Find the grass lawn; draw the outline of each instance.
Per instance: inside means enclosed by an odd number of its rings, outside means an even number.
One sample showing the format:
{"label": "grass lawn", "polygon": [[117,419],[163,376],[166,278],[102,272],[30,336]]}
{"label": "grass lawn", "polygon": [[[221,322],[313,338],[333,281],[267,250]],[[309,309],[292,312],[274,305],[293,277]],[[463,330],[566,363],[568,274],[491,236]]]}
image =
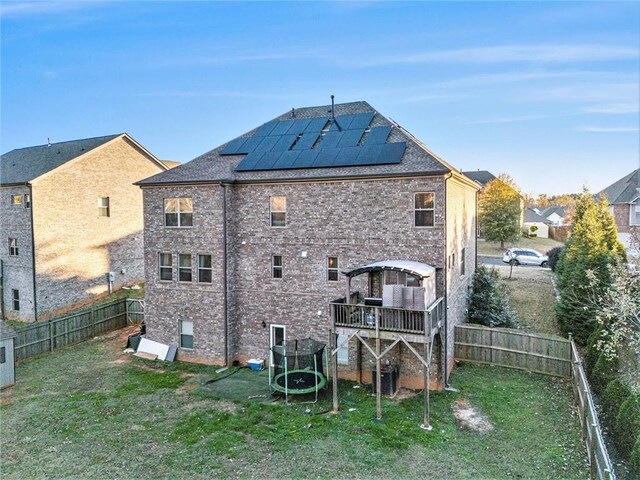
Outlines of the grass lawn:
{"label": "grass lawn", "polygon": [[[334,478],[588,478],[588,469],[568,381],[494,367],[463,365],[450,378],[459,392],[432,393],[432,432],[421,430],[422,395],[401,400],[384,399],[382,421],[375,421],[375,399],[368,388],[340,382],[341,413],[329,414],[331,391],[326,389],[318,405],[284,404],[268,398],[265,375],[244,369],[217,374],[213,367],[181,363],[155,363],[122,354],[126,331],[19,363],[17,370],[17,385],[2,392],[2,423],[0,473],[3,478]],[[484,414],[494,429],[483,433],[458,428],[452,409],[456,401],[464,400]]]}
{"label": "grass lawn", "polygon": [[500,247],[500,242],[490,242],[483,239],[478,239],[477,248],[478,248],[477,255],[480,256],[497,256],[502,257],[506,249],[512,247],[529,248],[534,249],[544,254],[549,250],[555,247],[564,245],[561,243],[549,238],[534,238],[520,237],[519,239],[513,242],[505,243],[504,249]]}
{"label": "grass lawn", "polygon": [[555,312],[555,299],[552,281],[553,274],[550,269],[543,269],[525,266],[514,267],[511,278],[509,278],[510,266],[506,265],[494,266],[498,271],[502,282],[507,287],[510,304],[517,314],[518,328],[529,331],[556,335],[560,335]]}

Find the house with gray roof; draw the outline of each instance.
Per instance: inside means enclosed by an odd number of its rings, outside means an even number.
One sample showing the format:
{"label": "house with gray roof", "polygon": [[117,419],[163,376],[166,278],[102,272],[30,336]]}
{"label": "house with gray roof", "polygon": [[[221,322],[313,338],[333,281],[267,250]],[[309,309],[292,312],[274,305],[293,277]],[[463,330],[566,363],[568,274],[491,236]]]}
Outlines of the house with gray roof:
{"label": "house with gray roof", "polygon": [[531,208],[525,208],[524,212],[523,221],[523,226],[527,231],[528,235],[533,235],[542,238],[549,238],[549,226],[550,222]]}
{"label": "house with gray roof", "polygon": [[[288,341],[310,337],[323,341],[338,335],[340,376],[368,379],[375,363],[369,349],[355,345],[354,330],[366,342],[374,342],[371,332],[386,331],[381,345],[401,368],[402,386],[424,386],[422,364],[411,360],[411,350],[397,343],[398,337],[425,338],[425,309],[439,301],[442,324],[438,322],[432,352],[442,360],[432,381],[441,387],[453,365],[453,327],[465,319],[466,300],[476,260],[476,194],[478,186],[428,149],[421,141],[363,101],[293,109],[182,165],[138,182],[144,194],[145,318],[149,339],[179,346],[178,359],[224,364],[251,359],[268,360],[270,348]],[[390,305],[411,307],[417,323],[408,326],[409,313],[391,313]]]}
{"label": "house with gray roof", "polygon": [[[619,238],[627,248],[628,253],[635,256],[640,256],[640,169],[636,169],[630,173],[607,187],[598,194],[605,196],[610,206],[611,212],[614,218]],[[635,237],[635,244],[634,246],[632,240]]]}
{"label": "house with gray roof", "polygon": [[0,171],[0,264],[0,302],[3,318],[27,321],[46,318],[83,303],[110,290],[141,281],[143,277],[142,228],[142,194],[134,182],[166,170],[166,166],[127,134],[119,134],[16,149],[1,156]]}

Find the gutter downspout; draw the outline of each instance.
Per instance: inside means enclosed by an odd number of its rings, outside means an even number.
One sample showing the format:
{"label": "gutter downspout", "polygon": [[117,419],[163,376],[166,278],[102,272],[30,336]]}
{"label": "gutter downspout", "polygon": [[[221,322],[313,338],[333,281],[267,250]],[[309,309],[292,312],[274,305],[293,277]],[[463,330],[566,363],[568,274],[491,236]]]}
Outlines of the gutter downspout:
{"label": "gutter downspout", "polygon": [[38,317],[37,304],[36,279],[36,254],[35,241],[34,228],[35,230],[34,221],[34,217],[33,213],[34,207],[34,198],[31,184],[27,184],[28,188],[29,188],[30,204],[31,234],[32,256],[32,263],[33,295],[34,319],[36,322]]}
{"label": "gutter downspout", "polygon": [[449,173],[449,175],[444,177],[444,196],[445,200],[444,217],[444,265],[445,279],[444,279],[445,327],[444,352],[444,379],[445,389],[449,388],[448,375],[448,296],[448,277],[449,273],[448,258],[447,252],[448,252],[447,230],[448,226],[447,221],[447,209],[448,205],[447,200],[447,182],[453,175],[453,173]]}
{"label": "gutter downspout", "polygon": [[224,342],[224,367],[229,365],[228,317],[228,279],[227,256],[227,190],[228,184],[223,182],[219,182],[223,189],[223,197],[222,214],[223,220],[222,224],[223,228],[223,279],[223,308],[224,326],[223,330]]}

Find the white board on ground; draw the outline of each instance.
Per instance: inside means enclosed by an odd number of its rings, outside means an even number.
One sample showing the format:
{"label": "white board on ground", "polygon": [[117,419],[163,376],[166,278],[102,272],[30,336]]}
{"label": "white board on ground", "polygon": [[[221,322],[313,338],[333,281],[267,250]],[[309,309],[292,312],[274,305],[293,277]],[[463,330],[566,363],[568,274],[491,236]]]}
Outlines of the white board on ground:
{"label": "white board on ground", "polygon": [[144,338],[142,338],[138,347],[137,352],[143,352],[157,355],[157,359],[164,361],[169,351],[169,346],[167,345]]}

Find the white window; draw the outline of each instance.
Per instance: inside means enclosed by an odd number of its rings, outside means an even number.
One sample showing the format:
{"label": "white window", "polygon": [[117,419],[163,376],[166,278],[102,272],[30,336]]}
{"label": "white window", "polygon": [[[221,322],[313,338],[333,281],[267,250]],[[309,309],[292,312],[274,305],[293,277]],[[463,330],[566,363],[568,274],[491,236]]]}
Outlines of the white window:
{"label": "white window", "polygon": [[434,192],[421,192],[419,193],[415,193],[414,198],[414,223],[416,227],[427,227],[434,226]]}
{"label": "white window", "polygon": [[271,196],[270,199],[270,223],[272,227],[286,227],[286,196]]}
{"label": "white window", "polygon": [[164,201],[165,226],[170,227],[189,227],[193,226],[193,203],[192,198],[165,198]]}
{"label": "white window", "polygon": [[640,204],[632,205],[634,204],[630,205],[630,225],[640,225]]}
{"label": "white window", "polygon": [[189,321],[180,321],[180,348],[193,349],[193,322]]}
{"label": "white window", "polygon": [[23,199],[22,195],[11,195],[11,204],[14,205],[22,205],[23,201]]}
{"label": "white window", "polygon": [[25,208],[30,208],[31,202],[30,194],[25,194],[24,197],[24,204]]}
{"label": "white window", "polygon": [[198,257],[198,282],[203,283],[212,283],[212,255],[204,255],[200,254]]}
{"label": "white window", "polygon": [[337,363],[340,365],[349,365],[348,349],[348,345],[346,342],[349,336],[345,334],[337,334],[337,349],[338,347],[337,356]]}
{"label": "white window", "polygon": [[272,278],[278,279],[282,279],[283,277],[283,257],[280,255],[273,255],[272,258]]}
{"label": "white window", "polygon": [[20,297],[19,290],[15,289],[12,289],[12,298],[13,310],[18,311],[20,310]]}
{"label": "white window", "polygon": [[173,258],[171,253],[159,253],[159,273],[161,281],[173,281],[173,264],[172,262]]}
{"label": "white window", "polygon": [[109,197],[101,197],[99,198],[98,199],[98,216],[101,217],[110,217],[110,201]]}
{"label": "white window", "polygon": [[9,238],[9,255],[12,256],[18,256],[19,252],[18,248],[17,239],[15,238]]}
{"label": "white window", "polygon": [[192,282],[192,259],[191,254],[179,254],[178,257],[179,263],[178,270],[178,277],[180,282]]}
{"label": "white window", "polygon": [[339,264],[338,257],[327,257],[327,281],[339,281]]}

